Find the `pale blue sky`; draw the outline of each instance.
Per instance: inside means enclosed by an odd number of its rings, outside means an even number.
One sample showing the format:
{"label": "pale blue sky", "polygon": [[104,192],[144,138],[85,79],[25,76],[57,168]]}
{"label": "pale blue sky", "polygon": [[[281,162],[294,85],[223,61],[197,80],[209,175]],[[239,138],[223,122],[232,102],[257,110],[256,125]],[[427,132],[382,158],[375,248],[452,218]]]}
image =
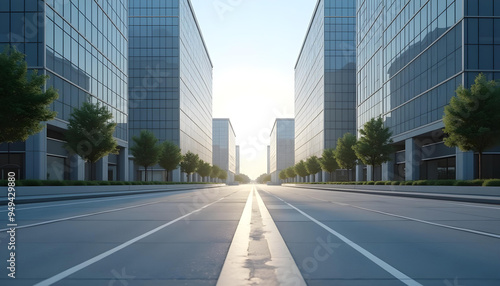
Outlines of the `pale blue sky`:
{"label": "pale blue sky", "polygon": [[269,143],[269,136],[275,117],[294,117],[294,68],[317,0],[191,0],[214,66],[213,77],[213,116],[217,118],[230,118],[237,137],[237,142],[241,147],[241,173],[247,174],[253,179],[267,171],[266,147]]}

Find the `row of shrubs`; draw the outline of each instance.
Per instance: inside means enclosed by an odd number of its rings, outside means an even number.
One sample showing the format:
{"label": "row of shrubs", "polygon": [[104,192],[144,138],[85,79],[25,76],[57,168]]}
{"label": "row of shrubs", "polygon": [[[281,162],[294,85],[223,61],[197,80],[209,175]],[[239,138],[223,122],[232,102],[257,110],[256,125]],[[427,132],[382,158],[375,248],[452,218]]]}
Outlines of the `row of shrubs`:
{"label": "row of shrubs", "polygon": [[[16,186],[95,186],[118,185],[166,185],[189,184],[213,184],[211,183],[205,183],[197,182],[187,183],[173,182],[151,181],[133,181],[129,182],[123,181],[74,181],[44,180],[18,180],[15,182]],[[8,180],[0,180],[0,186],[7,186]]]}
{"label": "row of shrubs", "polygon": [[500,179],[477,179],[475,180],[428,180],[406,181],[373,181],[351,182],[335,182],[313,183],[301,183],[304,184],[327,184],[350,185],[402,185],[425,186],[500,186]]}

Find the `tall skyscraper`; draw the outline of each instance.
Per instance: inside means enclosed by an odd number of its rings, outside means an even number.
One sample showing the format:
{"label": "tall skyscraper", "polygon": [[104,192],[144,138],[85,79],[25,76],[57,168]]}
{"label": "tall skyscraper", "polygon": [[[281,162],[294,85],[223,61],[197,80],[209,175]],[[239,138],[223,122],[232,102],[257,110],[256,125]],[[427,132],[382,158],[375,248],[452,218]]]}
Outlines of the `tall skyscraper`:
{"label": "tall skyscraper", "polygon": [[[472,179],[474,175],[474,167],[477,163],[472,152],[462,152],[457,148],[446,147],[443,142],[443,120],[444,108],[455,94],[456,88],[460,85],[470,87],[478,73],[482,72],[491,79],[500,79],[500,45],[500,2],[491,0],[481,1],[443,1],[439,0],[381,1],[358,0],[357,12],[358,22],[357,116],[359,129],[372,118],[382,116],[386,126],[390,128],[396,151],[391,161],[376,169],[376,179],[404,179],[408,180],[427,179]],[[500,148],[494,148],[488,152],[484,159],[484,177],[500,177]],[[363,179],[363,170],[358,168],[358,179]],[[370,180],[371,172],[367,172]]]}
{"label": "tall skyscraper", "polygon": [[233,128],[231,123],[229,119],[219,119],[213,118],[213,165],[216,165],[227,172],[227,182],[234,182],[234,176],[236,172],[236,136]]}
{"label": "tall skyscraper", "polygon": [[[205,162],[212,163],[212,64],[190,0],[154,1],[130,0],[130,43],[129,47],[130,61],[129,69],[130,73],[130,136],[138,136],[141,130],[151,130],[161,142],[168,140],[180,146],[183,153],[190,151],[198,155]],[[153,169],[153,179],[162,180],[165,172],[156,165]],[[144,173],[142,167],[134,166],[131,170],[131,175],[138,179]],[[170,177],[178,182],[186,177],[180,175],[180,171],[176,170]]]}
{"label": "tall skyscraper", "polygon": [[272,183],[280,183],[279,173],[286,168],[294,166],[295,138],[295,130],[294,119],[276,119],[276,120],[270,135],[271,140],[270,149],[270,170]]}
{"label": "tall skyscraper", "polygon": [[[315,10],[301,51],[295,67],[295,163],[313,156],[321,156],[324,149],[336,147],[337,139],[347,132],[355,133],[356,126],[356,47],[355,43],[356,23],[356,0],[337,1],[319,0]],[[327,179],[327,174],[323,173],[323,180]]]}
{"label": "tall skyscraper", "polygon": [[240,173],[240,146],[238,145],[236,145],[236,159],[235,157],[236,163],[236,169],[235,174],[239,175]]}
{"label": "tall skyscraper", "polygon": [[128,72],[127,68],[128,24],[128,9],[126,0],[109,1],[85,1],[69,0],[63,1],[5,0],[0,2],[0,47],[9,43],[25,54],[29,69],[50,76],[46,86],[52,86],[59,91],[59,97],[50,107],[58,113],[56,119],[47,122],[47,128],[23,142],[0,145],[0,167],[2,175],[11,170],[18,172],[20,178],[61,180],[66,179],[82,180],[90,177],[90,167],[77,156],[72,156],[63,148],[65,131],[72,111],[87,101],[105,106],[113,115],[113,119],[117,126],[114,136],[118,142],[120,154],[106,156],[97,163],[96,176],[97,180],[128,180],[128,108]]}

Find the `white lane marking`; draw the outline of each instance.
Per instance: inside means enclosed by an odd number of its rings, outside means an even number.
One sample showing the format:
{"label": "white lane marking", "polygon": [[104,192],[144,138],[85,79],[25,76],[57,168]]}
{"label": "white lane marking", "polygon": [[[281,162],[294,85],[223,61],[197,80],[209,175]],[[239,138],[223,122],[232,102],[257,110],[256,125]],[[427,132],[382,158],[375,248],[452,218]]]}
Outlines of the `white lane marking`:
{"label": "white lane marking", "polygon": [[[395,200],[403,200],[407,201],[414,200],[422,200],[423,198],[406,197],[394,196],[383,195],[374,193],[363,193],[355,192],[356,189],[337,189],[340,190],[347,190],[347,192],[339,191],[346,196],[352,195],[356,195],[361,196],[370,195],[387,198],[388,197]],[[425,200],[430,200],[441,203],[452,205],[458,205],[470,207],[482,208],[495,209],[500,210],[499,207],[488,206],[484,205],[478,205],[481,203],[459,203],[441,200],[438,200],[429,198],[425,198]],[[335,191],[336,189],[329,190],[314,188],[314,187],[308,190],[311,190],[321,192],[327,191],[328,192]],[[423,193],[426,194],[445,194],[443,193]],[[432,206],[428,207],[432,209]],[[362,188],[358,190],[363,190]],[[370,191],[369,189],[365,191]],[[409,191],[405,193],[410,193]],[[468,194],[471,195],[473,194]]]}
{"label": "white lane marking", "polygon": [[471,233],[490,237],[495,238],[500,238],[500,235],[495,234],[486,232],[463,228],[447,225],[432,222],[418,219],[405,216],[399,215],[394,214],[380,211],[366,208],[353,205],[349,204],[342,204],[334,202],[331,202],[331,203],[355,208],[367,211],[381,214],[385,215],[404,219],[422,223],[440,227],[467,232]]}
{"label": "white lane marking", "polygon": [[485,232],[469,229],[452,226],[428,221],[409,217],[390,213],[385,212],[357,206],[350,204],[334,202],[330,200],[326,200],[317,198],[311,196],[307,196],[317,200],[326,202],[338,205],[351,207],[367,211],[381,214],[385,215],[404,219],[431,225],[451,229],[471,233],[490,237],[495,238],[500,238],[500,235],[492,233]]}
{"label": "white lane marking", "polygon": [[[120,208],[103,211],[79,215],[68,217],[47,221],[36,223],[26,225],[22,225],[15,228],[20,229],[32,227],[49,224],[63,221],[75,219],[85,217],[114,212],[145,206],[155,204],[166,202],[170,201],[168,200],[161,200],[163,201],[159,201],[147,203],[136,205]],[[0,232],[3,231],[9,230],[9,228],[3,228],[5,229],[0,229]]]}
{"label": "white lane marking", "polygon": [[[77,202],[60,204],[56,204],[40,206],[31,207],[23,208],[16,208],[16,212],[20,211],[43,208],[52,208],[56,207],[72,205],[79,204],[86,204],[90,203],[103,202],[117,200],[132,199],[136,199],[138,195],[139,196],[146,196],[161,195],[157,193],[149,193],[147,194],[141,194],[127,195],[126,197],[107,199],[99,199],[91,200],[85,199],[85,201],[81,202]],[[169,195],[174,194],[178,192],[184,192],[182,191],[175,191],[173,192],[168,192]],[[0,212],[6,212],[9,210],[0,210]]]}
{"label": "white lane marking", "polygon": [[51,285],[85,268],[90,265],[95,263],[113,254],[118,251],[127,247],[138,241],[155,233],[172,224],[181,220],[214,204],[224,199],[225,197],[219,199],[196,210],[175,219],[156,228],[137,237],[130,240],[114,248],[109,250],[86,261],[68,269],[36,284],[33,286],[44,286]]}
{"label": "white lane marking", "polygon": [[253,197],[253,187],[248,197],[239,222],[232,240],[228,253],[218,280],[217,285],[223,286],[230,285],[230,286],[237,285],[244,285],[248,284],[248,277],[250,277],[250,269],[245,267],[246,260],[248,256],[248,248],[250,240],[251,220]]}
{"label": "white lane marking", "polygon": [[357,251],[364,256],[392,275],[403,283],[410,286],[422,286],[422,285],[387,263],[360,246],[341,234],[332,229],[296,207],[292,205],[280,198],[268,192],[266,192],[280,200],[294,209],[329,232],[334,235]]}
{"label": "white lane marking", "polygon": [[480,205],[468,204],[458,203],[454,203],[448,202],[448,204],[464,206],[471,207],[482,208],[493,209],[500,210],[500,208],[498,207],[486,206]]}
{"label": "white lane marking", "polygon": [[278,282],[282,285],[288,285],[305,286],[306,284],[302,275],[296,264],[279,231],[263,201],[256,187],[254,187],[258,205],[264,226],[264,235],[268,241],[268,245],[271,256],[271,260],[268,264],[276,267],[275,271]]}

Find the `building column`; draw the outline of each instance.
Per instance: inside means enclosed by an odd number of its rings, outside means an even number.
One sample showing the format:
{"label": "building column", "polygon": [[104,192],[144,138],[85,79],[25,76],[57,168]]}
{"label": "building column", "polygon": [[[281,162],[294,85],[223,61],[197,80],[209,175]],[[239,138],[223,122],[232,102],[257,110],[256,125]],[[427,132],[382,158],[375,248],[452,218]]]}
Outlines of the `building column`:
{"label": "building column", "polygon": [[420,147],[416,142],[415,138],[410,138],[405,141],[405,181],[419,180],[420,178],[421,151]]}
{"label": "building column", "polygon": [[390,154],[391,160],[386,162],[382,164],[382,180],[385,181],[390,181],[394,180],[395,164],[394,165],[395,159],[395,154]]}
{"label": "building column", "polygon": [[118,156],[118,169],[117,180],[120,181],[129,181],[129,168],[128,163],[129,165],[128,152],[128,148],[124,147],[125,148],[120,148],[120,152]]}
{"label": "building column", "polygon": [[333,180],[330,177],[330,173],[329,173],[325,171],[321,171],[322,178],[322,182],[328,182]]}
{"label": "building column", "polygon": [[372,181],[375,179],[373,178],[372,177],[372,173],[374,166],[370,165],[368,165],[367,168],[367,181]]}
{"label": "building column", "polygon": [[69,157],[70,162],[70,179],[73,180],[78,181],[85,180],[85,162],[81,157],[76,154],[74,154]]}
{"label": "building column", "polygon": [[459,180],[470,180],[474,179],[474,152],[470,151],[471,152],[464,152],[462,151],[458,148],[456,148],[456,179]]}
{"label": "building column", "polygon": [[108,179],[108,156],[104,156],[95,164],[96,172],[96,180],[99,181],[107,181]]}
{"label": "building column", "polygon": [[25,144],[26,148],[25,159],[25,179],[47,180],[47,129],[43,127],[43,131],[29,137],[28,138]]}
{"label": "building column", "polygon": [[181,173],[180,168],[176,168],[178,169],[172,171],[171,178],[170,180],[173,182],[181,182]]}
{"label": "building column", "polygon": [[355,172],[355,180],[358,182],[363,181],[363,173],[364,165],[356,165]]}
{"label": "building column", "polygon": [[138,179],[136,177],[135,163],[132,157],[128,157],[128,176],[130,181],[137,181]]}

